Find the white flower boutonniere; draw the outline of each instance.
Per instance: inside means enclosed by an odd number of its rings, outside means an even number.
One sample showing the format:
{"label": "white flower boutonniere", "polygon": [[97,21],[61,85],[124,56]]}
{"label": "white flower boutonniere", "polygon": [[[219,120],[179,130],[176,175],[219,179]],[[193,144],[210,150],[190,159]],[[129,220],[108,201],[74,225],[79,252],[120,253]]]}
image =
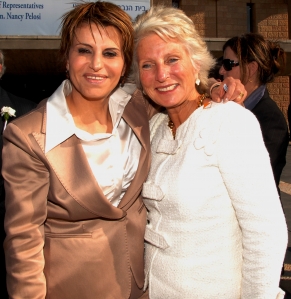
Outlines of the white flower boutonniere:
{"label": "white flower boutonniere", "polygon": [[14,117],[16,116],[15,114],[16,110],[15,110],[10,107],[4,106],[3,108],[2,106],[1,112],[1,116],[4,117],[5,122],[4,123],[3,131],[4,131],[7,125],[7,123],[10,117]]}

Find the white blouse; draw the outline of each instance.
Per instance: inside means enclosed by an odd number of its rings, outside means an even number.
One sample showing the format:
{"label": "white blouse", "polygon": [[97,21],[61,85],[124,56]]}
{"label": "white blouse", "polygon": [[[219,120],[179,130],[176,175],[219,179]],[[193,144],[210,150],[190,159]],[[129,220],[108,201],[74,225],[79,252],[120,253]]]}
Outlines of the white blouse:
{"label": "white blouse", "polygon": [[141,148],[141,144],[131,129],[127,124],[122,117],[126,105],[132,96],[120,88],[115,91],[111,96],[109,100],[109,111],[112,119],[113,127],[112,133],[103,133],[91,134],[76,127],[72,116],[67,105],[65,96],[69,94],[72,89],[70,81],[65,80],[53,95],[47,100],[47,126],[46,145],[45,152],[47,152],[74,134],[79,138],[94,176],[105,196],[114,206],[118,206],[119,203],[135,175],[138,165]]}

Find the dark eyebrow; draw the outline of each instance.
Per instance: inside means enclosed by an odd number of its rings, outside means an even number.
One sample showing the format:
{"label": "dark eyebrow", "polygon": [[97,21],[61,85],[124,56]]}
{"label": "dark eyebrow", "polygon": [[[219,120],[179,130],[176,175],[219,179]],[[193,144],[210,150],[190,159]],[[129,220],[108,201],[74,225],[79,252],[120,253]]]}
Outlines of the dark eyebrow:
{"label": "dark eyebrow", "polygon": [[121,51],[121,49],[117,48],[106,48],[106,50],[110,50]]}
{"label": "dark eyebrow", "polygon": [[77,46],[81,45],[86,46],[92,48],[92,46],[88,44],[80,42],[76,43]]}

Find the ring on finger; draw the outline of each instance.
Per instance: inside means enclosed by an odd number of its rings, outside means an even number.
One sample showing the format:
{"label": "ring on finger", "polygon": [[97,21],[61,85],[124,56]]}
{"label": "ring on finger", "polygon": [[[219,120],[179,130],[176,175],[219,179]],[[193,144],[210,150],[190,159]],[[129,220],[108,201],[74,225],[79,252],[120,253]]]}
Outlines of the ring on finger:
{"label": "ring on finger", "polygon": [[243,98],[244,97],[244,93],[241,92],[239,95],[239,97]]}
{"label": "ring on finger", "polygon": [[225,84],[224,83],[223,88],[226,93],[228,91],[228,87],[227,84]]}

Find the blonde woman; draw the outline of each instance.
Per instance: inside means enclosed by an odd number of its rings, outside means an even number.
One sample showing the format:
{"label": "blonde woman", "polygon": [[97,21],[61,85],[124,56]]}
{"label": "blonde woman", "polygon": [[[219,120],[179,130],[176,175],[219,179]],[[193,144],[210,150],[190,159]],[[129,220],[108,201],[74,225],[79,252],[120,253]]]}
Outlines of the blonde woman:
{"label": "blonde woman", "polygon": [[264,144],[259,124],[253,114],[243,107],[232,102],[221,104],[203,101],[206,96],[202,93],[207,85],[208,70],[213,66],[213,60],[204,42],[195,29],[192,21],[179,9],[160,7],[154,7],[139,17],[135,25],[135,43],[134,66],[137,83],[154,102],[166,108],[166,112],[157,114],[150,122],[152,159],[150,171],[143,188],[144,201],[148,210],[148,218],[145,235],[145,285],[151,299],[169,298],[182,299],[208,299],[212,298],[235,299],[274,299],[282,294],[278,286],[287,243],[287,228],[278,195],[267,151]]}

